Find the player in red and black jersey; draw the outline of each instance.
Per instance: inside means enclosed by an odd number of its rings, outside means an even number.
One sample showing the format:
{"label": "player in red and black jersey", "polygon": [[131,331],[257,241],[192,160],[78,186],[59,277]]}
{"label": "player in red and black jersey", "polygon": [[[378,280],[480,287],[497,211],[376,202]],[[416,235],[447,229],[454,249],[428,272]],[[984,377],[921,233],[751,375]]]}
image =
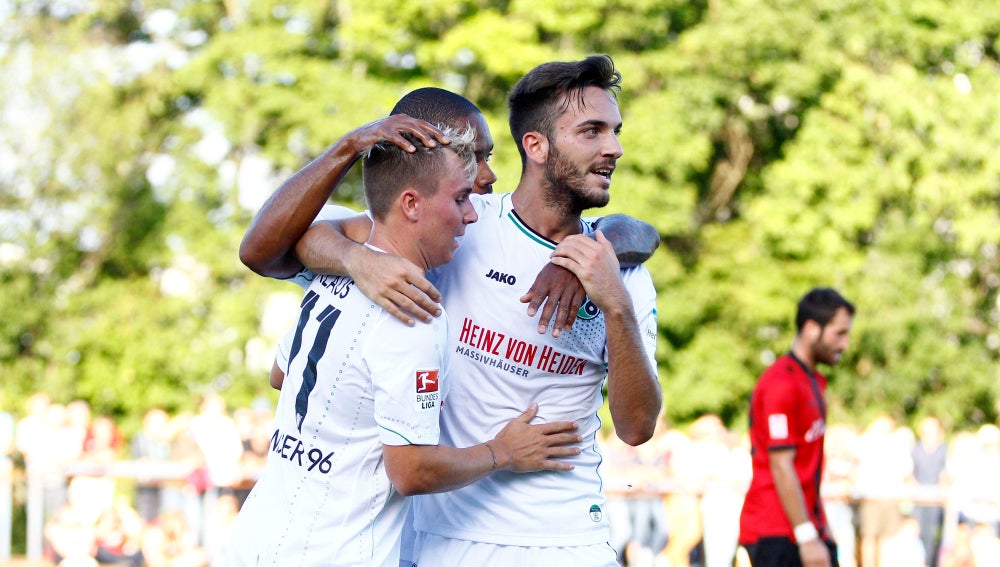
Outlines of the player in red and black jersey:
{"label": "player in red and black jersey", "polygon": [[817,287],[800,299],[796,320],[797,334],[790,351],[774,362],[761,376],[752,394],[750,416],[750,433],[752,446],[753,478],[745,499],[741,515],[740,544],[747,548],[753,567],[834,567],[838,565],[835,544],[823,510],[820,495],[826,412],[825,396],[826,378],[816,370],[817,363],[835,365],[848,344],[855,307],[833,289]]}

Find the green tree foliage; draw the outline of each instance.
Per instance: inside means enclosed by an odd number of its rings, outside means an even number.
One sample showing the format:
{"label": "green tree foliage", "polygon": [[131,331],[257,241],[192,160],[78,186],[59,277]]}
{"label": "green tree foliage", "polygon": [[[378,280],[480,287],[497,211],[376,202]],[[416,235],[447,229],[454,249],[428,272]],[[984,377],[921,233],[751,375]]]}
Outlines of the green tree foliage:
{"label": "green tree foliage", "polygon": [[[648,264],[660,294],[660,371],[669,418],[679,423],[711,411],[742,425],[754,379],[792,341],[795,300],[813,285],[835,285],[859,306],[852,348],[831,375],[832,419],[861,421],[882,409],[905,421],[931,412],[962,428],[997,419],[1000,408],[1000,274],[1000,163],[991,156],[1000,143],[1000,5],[969,0],[808,0],[717,0],[511,1],[481,0],[185,2],[174,0],[72,3],[43,0],[0,7],[0,68],[6,79],[0,90],[0,283],[0,385],[14,402],[37,388],[64,399],[88,398],[98,410],[132,418],[151,404],[189,408],[203,389],[219,389],[237,404],[267,392],[262,365],[277,339],[266,306],[299,293],[292,285],[258,278],[238,263],[239,239],[265,195],[352,127],[385,114],[401,93],[434,84],[460,92],[481,105],[494,132],[499,191],[512,189],[520,167],[505,124],[505,94],[521,74],[542,61],[609,52],[625,76],[622,95],[624,156],[616,172],[611,210],[644,218],[658,227],[665,245]],[[353,175],[334,199],[360,206],[359,179]]]}

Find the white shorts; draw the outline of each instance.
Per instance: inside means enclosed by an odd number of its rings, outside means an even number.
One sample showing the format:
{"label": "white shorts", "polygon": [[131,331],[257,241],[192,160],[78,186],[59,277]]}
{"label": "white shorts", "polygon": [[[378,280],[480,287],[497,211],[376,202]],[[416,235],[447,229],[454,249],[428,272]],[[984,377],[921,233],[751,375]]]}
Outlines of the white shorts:
{"label": "white shorts", "polygon": [[414,567],[490,566],[545,567],[620,567],[614,550],[607,543],[560,547],[526,547],[477,542],[443,537],[417,531],[414,553],[418,560],[414,563]]}

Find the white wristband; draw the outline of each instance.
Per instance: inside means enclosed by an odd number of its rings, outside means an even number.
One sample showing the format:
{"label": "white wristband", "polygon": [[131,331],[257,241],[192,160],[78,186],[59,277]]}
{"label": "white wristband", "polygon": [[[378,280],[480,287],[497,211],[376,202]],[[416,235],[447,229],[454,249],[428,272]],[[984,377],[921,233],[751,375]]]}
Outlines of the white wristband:
{"label": "white wristband", "polygon": [[811,521],[808,521],[795,526],[793,530],[797,544],[801,544],[818,539],[819,537],[818,533]]}

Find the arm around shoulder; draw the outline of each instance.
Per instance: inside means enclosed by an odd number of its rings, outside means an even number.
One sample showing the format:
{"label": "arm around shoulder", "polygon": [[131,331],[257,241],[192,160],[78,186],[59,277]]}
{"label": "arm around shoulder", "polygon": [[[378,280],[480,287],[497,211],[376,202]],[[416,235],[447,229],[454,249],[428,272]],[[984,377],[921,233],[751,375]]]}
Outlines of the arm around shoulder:
{"label": "arm around shoulder", "polygon": [[359,243],[366,241],[371,231],[372,222],[365,214],[348,219],[329,223],[321,222],[312,226],[298,243],[296,251],[304,264],[316,273],[349,275],[353,278],[362,292],[402,322],[412,326],[418,318],[426,323],[443,312],[440,307],[441,296],[419,267],[405,259],[368,248]]}
{"label": "arm around shoulder", "polygon": [[291,277],[301,269],[303,264],[295,255],[294,248],[313,220],[354,164],[368,148],[381,141],[388,141],[408,151],[414,151],[413,139],[428,147],[448,141],[439,130],[427,122],[399,114],[371,122],[349,132],[320,155],[286,180],[264,204],[251,224],[240,245],[240,257],[242,262],[255,272],[269,277],[284,278]]}

